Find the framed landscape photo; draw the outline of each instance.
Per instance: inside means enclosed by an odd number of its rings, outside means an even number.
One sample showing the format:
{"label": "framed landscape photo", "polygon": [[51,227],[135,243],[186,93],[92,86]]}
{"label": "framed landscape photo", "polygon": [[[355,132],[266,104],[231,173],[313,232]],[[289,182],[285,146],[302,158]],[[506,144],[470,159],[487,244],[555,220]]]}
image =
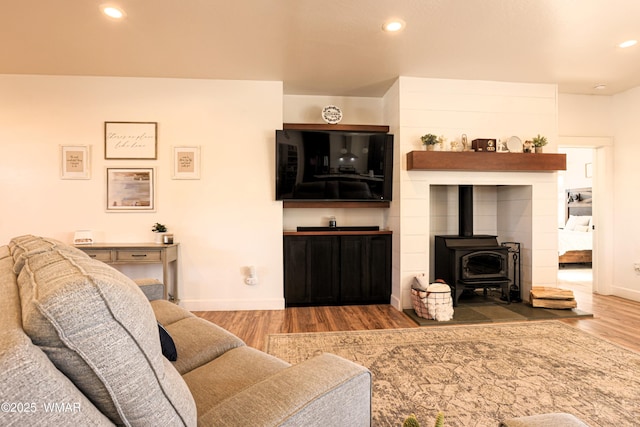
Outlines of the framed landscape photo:
{"label": "framed landscape photo", "polygon": [[105,140],[105,159],[117,159],[121,160],[134,159],[146,159],[153,160],[157,159],[157,122],[105,122],[104,136]]}
{"label": "framed landscape photo", "polygon": [[84,145],[70,145],[68,146],[60,146],[61,154],[61,179],[90,179],[90,146]]}
{"label": "framed landscape photo", "polygon": [[172,179],[200,179],[200,147],[194,146],[189,147],[182,146],[173,148],[173,170]]}
{"label": "framed landscape photo", "polygon": [[107,185],[106,210],[109,212],[155,212],[155,168],[107,168]]}

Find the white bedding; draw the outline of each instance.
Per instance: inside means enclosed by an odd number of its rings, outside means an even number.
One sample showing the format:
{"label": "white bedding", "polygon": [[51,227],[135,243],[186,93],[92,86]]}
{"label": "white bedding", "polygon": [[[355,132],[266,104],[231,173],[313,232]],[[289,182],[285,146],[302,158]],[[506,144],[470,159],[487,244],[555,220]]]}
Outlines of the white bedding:
{"label": "white bedding", "polygon": [[593,245],[592,242],[593,233],[586,231],[579,231],[560,229],[558,233],[559,241],[558,247],[559,255],[564,255],[567,251],[580,250],[592,250]]}

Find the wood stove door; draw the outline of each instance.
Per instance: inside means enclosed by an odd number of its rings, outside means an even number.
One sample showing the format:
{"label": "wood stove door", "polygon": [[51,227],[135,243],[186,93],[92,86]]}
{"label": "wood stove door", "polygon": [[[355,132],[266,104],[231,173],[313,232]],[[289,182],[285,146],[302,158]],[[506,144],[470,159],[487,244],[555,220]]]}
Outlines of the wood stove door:
{"label": "wood stove door", "polygon": [[461,280],[476,280],[503,279],[508,277],[508,270],[507,255],[501,250],[486,250],[474,251],[462,256],[461,261]]}

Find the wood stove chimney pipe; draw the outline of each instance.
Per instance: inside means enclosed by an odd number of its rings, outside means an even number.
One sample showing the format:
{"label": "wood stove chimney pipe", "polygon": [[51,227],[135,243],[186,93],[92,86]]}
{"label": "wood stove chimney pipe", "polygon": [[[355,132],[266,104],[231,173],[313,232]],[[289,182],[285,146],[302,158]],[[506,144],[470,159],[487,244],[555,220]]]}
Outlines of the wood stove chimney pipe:
{"label": "wood stove chimney pipe", "polygon": [[459,185],[458,204],[459,229],[458,232],[459,236],[469,237],[473,236],[473,185]]}

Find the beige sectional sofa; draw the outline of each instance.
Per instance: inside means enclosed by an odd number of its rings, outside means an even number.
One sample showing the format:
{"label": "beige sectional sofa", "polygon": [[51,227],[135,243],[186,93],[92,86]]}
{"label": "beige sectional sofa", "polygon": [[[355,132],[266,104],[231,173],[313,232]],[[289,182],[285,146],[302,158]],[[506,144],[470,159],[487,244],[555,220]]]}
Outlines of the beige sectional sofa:
{"label": "beige sectional sofa", "polygon": [[[221,328],[194,315],[174,304],[163,300],[149,301],[135,283],[110,266],[90,258],[81,251],[55,240],[34,236],[19,236],[0,248],[0,404],[0,426],[126,425],[137,426],[254,426],[299,425],[362,426],[371,424],[371,376],[368,369],[333,355],[324,354],[295,366],[247,346],[238,338]],[[163,356],[157,323],[164,326],[173,340],[179,356],[172,362]]]}

